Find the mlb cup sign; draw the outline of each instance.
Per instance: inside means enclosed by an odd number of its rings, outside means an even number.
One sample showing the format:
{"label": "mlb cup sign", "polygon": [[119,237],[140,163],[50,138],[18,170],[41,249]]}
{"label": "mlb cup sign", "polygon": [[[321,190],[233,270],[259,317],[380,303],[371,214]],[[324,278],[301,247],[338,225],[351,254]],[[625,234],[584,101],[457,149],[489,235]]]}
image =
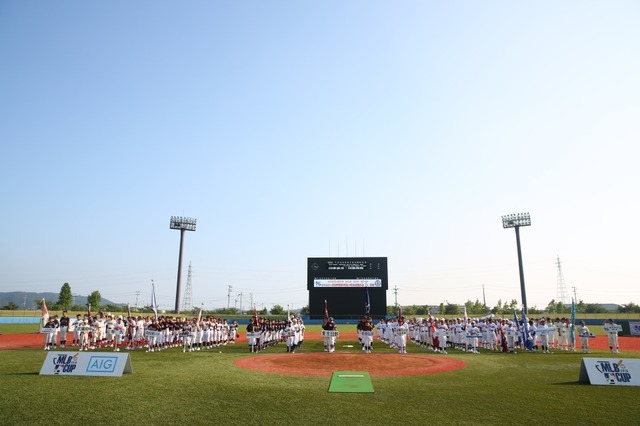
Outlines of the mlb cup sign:
{"label": "mlb cup sign", "polygon": [[581,364],[579,382],[587,382],[593,385],[640,386],[640,359],[600,358],[583,358]]}
{"label": "mlb cup sign", "polygon": [[40,375],[81,376],[122,376],[123,373],[132,373],[130,354],[113,354],[70,352],[49,352],[40,371]]}

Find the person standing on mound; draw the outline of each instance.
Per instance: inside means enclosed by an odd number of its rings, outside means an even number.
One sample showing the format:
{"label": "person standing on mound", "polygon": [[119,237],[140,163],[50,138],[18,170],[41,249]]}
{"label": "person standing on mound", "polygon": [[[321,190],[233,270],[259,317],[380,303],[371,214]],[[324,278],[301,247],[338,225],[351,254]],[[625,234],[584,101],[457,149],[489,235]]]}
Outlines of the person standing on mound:
{"label": "person standing on mound", "polygon": [[396,342],[398,353],[403,354],[407,354],[406,350],[407,336],[409,329],[408,325],[405,321],[404,317],[398,317],[398,324],[394,331],[396,335]]}
{"label": "person standing on mound", "polygon": [[[331,353],[335,351],[335,343],[336,339],[335,336],[324,336],[324,351]],[[330,317],[323,322],[322,329],[325,331],[335,331],[337,328],[333,318]]]}

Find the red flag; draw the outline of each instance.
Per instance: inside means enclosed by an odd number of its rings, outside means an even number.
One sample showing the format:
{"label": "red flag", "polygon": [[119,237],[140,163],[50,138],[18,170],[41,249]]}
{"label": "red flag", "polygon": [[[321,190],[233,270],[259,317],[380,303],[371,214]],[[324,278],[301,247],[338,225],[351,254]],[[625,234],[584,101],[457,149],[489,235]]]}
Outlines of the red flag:
{"label": "red flag", "polygon": [[402,307],[400,306],[398,306],[398,318],[403,318],[402,311]]}
{"label": "red flag", "polygon": [[130,305],[129,302],[127,306],[128,314],[128,318],[131,318],[131,312]]}

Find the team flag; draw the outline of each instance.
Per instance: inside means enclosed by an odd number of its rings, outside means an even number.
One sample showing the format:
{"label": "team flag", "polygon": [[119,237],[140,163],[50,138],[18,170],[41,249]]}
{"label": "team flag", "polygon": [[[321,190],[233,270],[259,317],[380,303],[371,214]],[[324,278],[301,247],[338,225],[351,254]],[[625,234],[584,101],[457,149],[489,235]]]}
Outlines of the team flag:
{"label": "team flag", "polygon": [[131,318],[132,317],[131,314],[130,304],[129,303],[127,304],[128,318]]}
{"label": "team flag", "polygon": [[203,308],[201,304],[201,308],[200,308],[197,320],[196,327],[197,330],[200,330],[200,323],[202,316],[202,312]]}
{"label": "team flag", "polygon": [[402,308],[399,304],[398,309],[398,316],[399,320],[401,318],[403,318],[402,312]]}
{"label": "team flag", "polygon": [[155,317],[156,322],[158,318],[157,307],[157,302],[155,292],[155,287],[152,279],[152,286],[151,303],[151,307],[153,311],[155,316]]}
{"label": "team flag", "polygon": [[48,321],[49,317],[48,308],[47,308],[45,299],[43,297],[41,305],[42,313],[42,320],[41,329]]}
{"label": "team flag", "polygon": [[[521,329],[521,325],[519,320],[517,316],[517,313],[514,307],[514,323],[516,330],[521,331],[522,333],[523,338],[524,336],[524,331],[522,327]],[[522,343],[524,347],[524,341],[527,339],[522,339]]]}
{"label": "team flag", "polygon": [[575,333],[576,313],[576,308],[575,301],[572,297],[571,315],[571,319],[570,338],[571,343],[575,348]]}
{"label": "team flag", "polygon": [[325,315],[324,313],[325,320],[328,320],[329,316],[328,309],[327,301],[326,299],[324,300],[325,306]]}
{"label": "team flag", "polygon": [[524,333],[524,341],[525,347],[528,351],[529,350],[533,349],[533,341],[530,334],[528,321],[525,310],[523,305],[522,310],[522,322]]}
{"label": "team flag", "polygon": [[365,315],[368,316],[370,315],[370,299],[368,289],[368,287],[365,287],[366,292],[365,297]]}
{"label": "team flag", "polygon": [[465,304],[464,309],[464,322],[466,325],[468,321],[467,308]]}

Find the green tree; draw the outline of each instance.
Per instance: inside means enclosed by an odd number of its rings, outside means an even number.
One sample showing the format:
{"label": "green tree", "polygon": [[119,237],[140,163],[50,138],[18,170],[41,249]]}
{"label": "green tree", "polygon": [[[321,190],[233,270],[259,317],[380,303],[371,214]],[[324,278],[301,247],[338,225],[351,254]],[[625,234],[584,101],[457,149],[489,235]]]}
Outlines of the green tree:
{"label": "green tree", "polygon": [[281,305],[275,304],[270,311],[271,315],[281,315],[285,314],[285,310],[284,309]]}
{"label": "green tree", "polygon": [[587,304],[586,306],[585,313],[606,313],[607,311],[602,305],[598,304]]}
{"label": "green tree", "polygon": [[109,304],[104,305],[104,309],[108,312],[120,312],[125,311],[126,313],[127,307],[125,306],[121,306]]}
{"label": "green tree", "polygon": [[445,306],[445,314],[448,315],[456,315],[460,314],[460,310],[458,305],[457,304],[449,303]]}
{"label": "green tree", "polygon": [[65,310],[69,310],[72,304],[73,298],[70,285],[68,283],[64,283],[61,288],[58,300],[56,304],[59,309]]}
{"label": "green tree", "polygon": [[428,307],[427,305],[424,305],[417,307],[415,313],[417,315],[427,315],[428,313]]}
{"label": "green tree", "polygon": [[552,299],[547,306],[545,310],[545,312],[550,313],[556,313],[557,311],[557,301],[556,303],[555,299]]}
{"label": "green tree", "polygon": [[403,316],[411,316],[415,315],[417,306],[413,305],[408,305],[410,306],[405,306],[403,309]]}
{"label": "green tree", "polygon": [[[42,299],[34,299],[34,302],[38,310],[42,308]],[[48,309],[53,309],[54,303],[53,301],[49,300],[45,300],[45,303]]]}
{"label": "green tree", "polygon": [[629,303],[625,305],[621,305],[618,309],[618,312],[623,313],[636,313],[640,312],[640,306],[639,306],[632,302]]}
{"label": "green tree", "polygon": [[[504,309],[501,298],[499,299],[496,305],[491,310],[492,313],[497,314],[502,314],[504,313]],[[467,312],[469,312],[470,308],[471,305],[472,307],[472,303],[469,299],[465,305],[467,306]]]}
{"label": "green tree", "polygon": [[307,305],[303,307],[302,307],[300,311],[300,314],[303,315],[309,315],[310,311],[309,310],[309,306]]}
{"label": "green tree", "polygon": [[12,302],[8,302],[7,304],[2,307],[2,310],[18,310],[19,308],[19,307],[16,303]]}
{"label": "green tree", "polygon": [[101,296],[100,292],[96,290],[91,293],[87,298],[88,303],[91,307],[92,311],[100,309],[101,305]]}
{"label": "green tree", "polygon": [[543,312],[543,311],[539,309],[535,306],[531,307],[528,307],[528,313],[531,314],[537,315],[538,314],[542,314]]}
{"label": "green tree", "polygon": [[445,307],[444,303],[441,303],[439,306],[438,314],[443,315],[445,314]]}
{"label": "green tree", "polygon": [[583,300],[579,300],[579,301],[576,305],[576,312],[584,313],[586,309],[586,305],[584,301]]}

